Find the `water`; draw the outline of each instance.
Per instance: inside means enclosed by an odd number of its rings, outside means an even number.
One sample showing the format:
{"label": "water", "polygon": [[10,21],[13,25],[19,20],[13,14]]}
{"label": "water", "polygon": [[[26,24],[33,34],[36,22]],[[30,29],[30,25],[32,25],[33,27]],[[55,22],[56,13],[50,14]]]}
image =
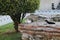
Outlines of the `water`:
{"label": "water", "polygon": [[0,26],[8,23],[13,22],[11,18],[9,17],[11,16],[0,16]]}

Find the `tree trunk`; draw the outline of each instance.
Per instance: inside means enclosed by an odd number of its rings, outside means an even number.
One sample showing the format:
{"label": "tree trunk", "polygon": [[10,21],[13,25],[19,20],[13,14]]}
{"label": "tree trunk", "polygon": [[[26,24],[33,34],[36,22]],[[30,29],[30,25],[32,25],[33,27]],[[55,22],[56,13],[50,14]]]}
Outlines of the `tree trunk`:
{"label": "tree trunk", "polygon": [[12,15],[11,17],[14,22],[14,27],[17,33],[18,32],[19,32],[18,28],[18,24],[22,23],[20,22],[21,14],[15,14],[17,15]]}
{"label": "tree trunk", "polygon": [[[22,23],[21,22],[21,12],[20,14],[10,15],[12,19],[14,22],[14,27],[17,33],[18,32],[19,32],[18,28],[18,24]],[[22,17],[22,21],[23,20],[26,14],[27,13],[23,13]]]}
{"label": "tree trunk", "polygon": [[14,27],[17,33],[18,31],[19,33],[18,26],[19,22],[17,21],[14,22]]}

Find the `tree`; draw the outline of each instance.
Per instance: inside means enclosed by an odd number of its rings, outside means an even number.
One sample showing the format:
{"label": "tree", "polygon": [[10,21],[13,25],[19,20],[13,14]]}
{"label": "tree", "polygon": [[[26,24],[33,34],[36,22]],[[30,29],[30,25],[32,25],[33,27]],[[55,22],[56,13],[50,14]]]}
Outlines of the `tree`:
{"label": "tree", "polygon": [[[37,9],[38,9],[40,2],[39,0],[0,0],[0,15],[7,15],[11,16],[11,17],[14,22],[15,27],[14,25],[14,27],[17,32],[18,32],[18,24],[22,22],[20,21],[23,20],[27,12],[28,13],[32,13],[33,12]],[[22,17],[21,15],[22,13]]]}

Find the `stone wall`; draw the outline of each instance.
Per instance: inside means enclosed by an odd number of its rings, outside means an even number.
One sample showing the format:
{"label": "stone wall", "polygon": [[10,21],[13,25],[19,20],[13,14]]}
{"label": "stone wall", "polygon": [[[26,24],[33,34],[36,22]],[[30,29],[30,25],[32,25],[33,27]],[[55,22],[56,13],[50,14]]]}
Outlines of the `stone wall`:
{"label": "stone wall", "polygon": [[[52,27],[52,26],[32,26],[27,24],[27,25],[24,25],[24,24],[19,24],[19,28],[18,29],[22,33],[22,40],[52,40],[52,39],[54,40],[54,37],[59,37],[60,36],[60,28]],[[47,28],[50,28],[54,30],[51,30]],[[40,29],[39,29],[40,28]],[[43,28],[43,29],[42,28]],[[48,29],[48,30],[47,29]]]}

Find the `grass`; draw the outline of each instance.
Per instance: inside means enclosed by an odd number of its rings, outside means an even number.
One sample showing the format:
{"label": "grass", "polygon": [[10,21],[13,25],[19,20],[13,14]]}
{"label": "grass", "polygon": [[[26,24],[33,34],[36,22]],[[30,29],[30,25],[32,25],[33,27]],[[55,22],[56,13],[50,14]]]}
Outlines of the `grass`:
{"label": "grass", "polygon": [[5,33],[5,32],[14,30],[14,26],[13,23],[11,23],[1,26],[0,27],[0,33]]}
{"label": "grass", "polygon": [[21,40],[21,34],[19,33],[13,32],[15,31],[13,25],[14,27],[13,23],[11,23],[1,26],[0,27],[0,40]]}
{"label": "grass", "polygon": [[0,35],[0,40],[21,40],[21,34],[19,33],[13,33],[11,34],[6,34]]}

